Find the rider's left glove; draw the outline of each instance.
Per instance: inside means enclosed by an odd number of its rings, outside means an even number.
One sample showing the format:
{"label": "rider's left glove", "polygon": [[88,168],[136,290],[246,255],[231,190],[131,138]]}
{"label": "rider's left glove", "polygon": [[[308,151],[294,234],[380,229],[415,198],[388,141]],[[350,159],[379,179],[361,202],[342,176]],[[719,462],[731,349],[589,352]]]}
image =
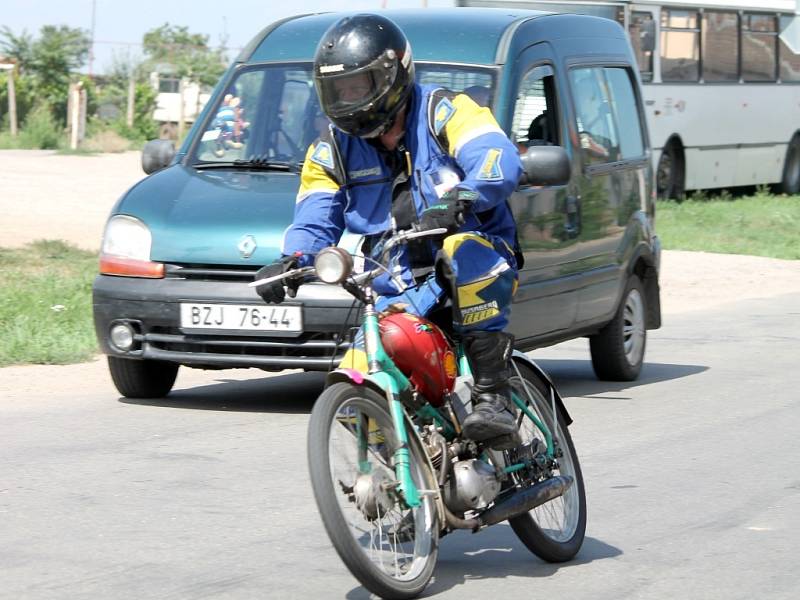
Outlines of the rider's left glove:
{"label": "rider's left glove", "polygon": [[448,191],[440,198],[438,203],[425,209],[420,216],[420,230],[427,230],[441,228],[447,229],[448,234],[455,233],[464,222],[464,213],[470,210],[471,206],[478,197],[477,192],[457,187]]}
{"label": "rider's left glove", "polygon": [[[300,283],[296,278],[289,278],[274,281],[256,286],[255,290],[262,299],[267,303],[272,303],[277,304],[283,302],[287,294],[290,298],[294,298]],[[254,280],[258,280],[276,276],[298,267],[298,259],[294,256],[285,256],[261,268],[256,274]]]}

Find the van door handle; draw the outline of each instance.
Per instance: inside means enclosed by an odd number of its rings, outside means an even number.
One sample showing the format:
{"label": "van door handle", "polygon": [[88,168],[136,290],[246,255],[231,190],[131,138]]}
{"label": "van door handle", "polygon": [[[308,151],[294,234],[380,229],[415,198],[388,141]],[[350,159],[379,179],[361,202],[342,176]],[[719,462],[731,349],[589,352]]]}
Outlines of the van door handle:
{"label": "van door handle", "polygon": [[581,221],[580,198],[576,196],[567,196],[565,203],[565,216],[564,239],[573,239],[579,235],[581,227]]}

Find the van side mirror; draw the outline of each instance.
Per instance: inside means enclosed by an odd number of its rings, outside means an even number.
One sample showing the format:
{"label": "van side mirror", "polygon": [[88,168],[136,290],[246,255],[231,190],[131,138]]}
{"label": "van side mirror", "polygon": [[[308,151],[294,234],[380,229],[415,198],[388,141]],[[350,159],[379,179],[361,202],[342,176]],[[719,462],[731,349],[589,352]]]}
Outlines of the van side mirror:
{"label": "van side mirror", "polygon": [[536,186],[555,186],[568,184],[571,173],[571,163],[566,151],[563,147],[559,146],[531,146],[521,157],[524,172],[519,183]]}
{"label": "van side mirror", "polygon": [[142,151],[142,169],[148,175],[164,168],[168,166],[172,161],[176,152],[174,141],[158,139],[152,140],[146,143]]}
{"label": "van side mirror", "polygon": [[655,31],[655,21],[651,19],[641,22],[639,36],[640,34],[640,47],[642,51],[651,52],[655,50],[655,42],[656,38]]}

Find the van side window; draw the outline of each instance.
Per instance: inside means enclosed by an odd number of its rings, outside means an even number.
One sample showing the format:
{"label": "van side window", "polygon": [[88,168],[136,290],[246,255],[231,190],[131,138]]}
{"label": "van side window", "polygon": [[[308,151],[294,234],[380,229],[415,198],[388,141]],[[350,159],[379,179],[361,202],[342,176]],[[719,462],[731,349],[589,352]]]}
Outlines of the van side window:
{"label": "van side window", "polygon": [[539,66],[530,71],[525,77],[520,85],[517,97],[512,124],[513,139],[517,144],[520,153],[524,153],[528,147],[536,145],[560,145],[559,124],[555,90],[554,73],[552,68],[548,66]]}
{"label": "van side window", "polygon": [[577,127],[581,148],[588,163],[605,163],[644,156],[644,148],[640,118],[630,74],[627,69],[615,67],[576,68],[569,72],[575,101]]}

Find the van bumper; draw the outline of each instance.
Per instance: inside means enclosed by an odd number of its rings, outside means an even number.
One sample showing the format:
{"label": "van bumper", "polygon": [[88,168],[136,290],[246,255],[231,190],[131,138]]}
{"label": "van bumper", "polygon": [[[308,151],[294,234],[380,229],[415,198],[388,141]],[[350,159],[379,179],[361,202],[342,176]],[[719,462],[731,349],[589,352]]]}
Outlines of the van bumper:
{"label": "van bumper", "polygon": [[[93,309],[95,330],[101,350],[108,355],[127,358],[160,360],[203,368],[229,368],[256,367],[270,370],[297,369],[326,371],[337,365],[348,348],[352,333],[357,326],[355,300],[339,287],[313,283],[301,286],[296,299],[288,300],[284,305],[303,306],[303,332],[299,334],[263,332],[246,332],[184,331],[180,322],[180,306],[182,302],[249,304],[263,307],[264,303],[245,282],[169,279],[145,279],[98,275],[93,282]],[[111,342],[110,329],[119,322],[129,325],[134,333],[134,344],[128,351],[122,351]]]}

